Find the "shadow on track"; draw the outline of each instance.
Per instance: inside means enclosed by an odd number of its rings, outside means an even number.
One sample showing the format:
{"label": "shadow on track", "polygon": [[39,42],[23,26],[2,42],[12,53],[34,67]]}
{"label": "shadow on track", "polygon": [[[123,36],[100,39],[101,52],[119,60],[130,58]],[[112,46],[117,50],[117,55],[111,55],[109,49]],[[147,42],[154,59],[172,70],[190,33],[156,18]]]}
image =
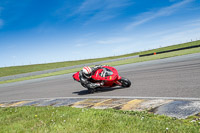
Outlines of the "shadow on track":
{"label": "shadow on track", "polygon": [[73,94],[84,95],[86,95],[98,93],[111,91],[119,89],[126,89],[122,87],[116,87],[114,88],[97,88],[97,90],[93,93],[89,93],[89,91],[88,90],[84,90],[75,92],[73,92]]}

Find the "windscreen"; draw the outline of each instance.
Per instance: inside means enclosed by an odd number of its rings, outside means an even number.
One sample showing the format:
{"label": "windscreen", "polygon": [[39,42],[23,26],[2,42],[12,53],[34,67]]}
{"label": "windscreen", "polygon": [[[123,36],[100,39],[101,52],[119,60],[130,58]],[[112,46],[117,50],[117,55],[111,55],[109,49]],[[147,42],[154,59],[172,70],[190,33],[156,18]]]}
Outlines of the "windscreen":
{"label": "windscreen", "polygon": [[101,77],[105,77],[113,75],[113,73],[110,69],[106,68],[103,68],[103,71],[99,74]]}

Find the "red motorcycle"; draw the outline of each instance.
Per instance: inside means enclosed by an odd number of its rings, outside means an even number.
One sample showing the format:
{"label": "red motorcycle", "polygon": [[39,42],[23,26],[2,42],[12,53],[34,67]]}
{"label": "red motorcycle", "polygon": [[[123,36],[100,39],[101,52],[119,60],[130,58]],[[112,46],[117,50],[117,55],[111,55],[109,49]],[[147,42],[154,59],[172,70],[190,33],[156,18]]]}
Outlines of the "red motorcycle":
{"label": "red motorcycle", "polygon": [[[92,76],[91,78],[91,82],[95,83],[98,82],[104,82],[104,85],[99,87],[102,87],[100,88],[107,87],[111,87],[120,86],[125,88],[126,87],[130,87],[131,85],[131,81],[118,75],[118,71],[113,67],[109,66],[103,66],[102,68],[97,70]],[[80,81],[79,76],[79,72],[78,72],[74,74],[73,75],[74,80],[78,81],[79,83]]]}

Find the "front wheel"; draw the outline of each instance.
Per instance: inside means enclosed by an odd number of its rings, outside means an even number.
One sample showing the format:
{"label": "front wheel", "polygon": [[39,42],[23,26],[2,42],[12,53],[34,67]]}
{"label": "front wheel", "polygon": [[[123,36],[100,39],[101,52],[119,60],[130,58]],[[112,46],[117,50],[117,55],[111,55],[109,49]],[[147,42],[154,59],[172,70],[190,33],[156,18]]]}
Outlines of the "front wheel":
{"label": "front wheel", "polygon": [[122,77],[119,81],[122,85],[124,87],[130,87],[131,85],[131,81],[127,79]]}

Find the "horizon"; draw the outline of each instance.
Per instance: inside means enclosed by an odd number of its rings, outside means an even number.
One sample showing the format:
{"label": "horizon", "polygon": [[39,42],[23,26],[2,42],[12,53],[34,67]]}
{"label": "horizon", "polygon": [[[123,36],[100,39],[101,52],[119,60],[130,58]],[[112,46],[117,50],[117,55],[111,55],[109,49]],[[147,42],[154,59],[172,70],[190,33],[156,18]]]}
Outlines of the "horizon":
{"label": "horizon", "polygon": [[80,60],[115,56],[133,53],[178,44],[184,43],[197,40],[200,40],[200,1],[196,0],[167,0],[162,2],[157,2],[150,0],[147,2],[143,0],[121,0],[117,1],[111,0],[77,0],[76,2],[68,0],[66,1],[53,1],[25,0],[19,2],[16,0],[0,0],[0,43],[1,55],[0,67],[5,67],[26,65],[52,63],[59,62]]}
{"label": "horizon", "polygon": [[[71,62],[76,61],[90,60],[95,59],[106,58],[120,56],[131,54],[133,54],[141,52],[145,52],[151,50],[155,50],[154,49],[149,49],[149,50],[143,51],[139,51],[137,52],[124,54],[120,55],[116,55],[105,57],[95,58],[81,59],[67,61],[53,62],[44,63],[36,64],[38,63],[34,64],[20,65],[16,66],[17,67],[20,66],[18,67],[23,66],[38,65],[49,64],[53,63],[51,64],[56,63],[68,62],[73,61]],[[191,40],[191,41],[183,43],[180,43],[183,44],[193,42],[200,41],[200,40]],[[155,48],[156,51],[156,49],[168,47],[168,46],[163,47]],[[179,44],[176,44],[172,45],[168,45],[170,46],[179,45],[181,45]],[[15,67],[15,66],[7,66],[10,67]],[[7,68],[5,67],[0,67],[1,68]],[[140,55],[139,53],[138,55]]]}

